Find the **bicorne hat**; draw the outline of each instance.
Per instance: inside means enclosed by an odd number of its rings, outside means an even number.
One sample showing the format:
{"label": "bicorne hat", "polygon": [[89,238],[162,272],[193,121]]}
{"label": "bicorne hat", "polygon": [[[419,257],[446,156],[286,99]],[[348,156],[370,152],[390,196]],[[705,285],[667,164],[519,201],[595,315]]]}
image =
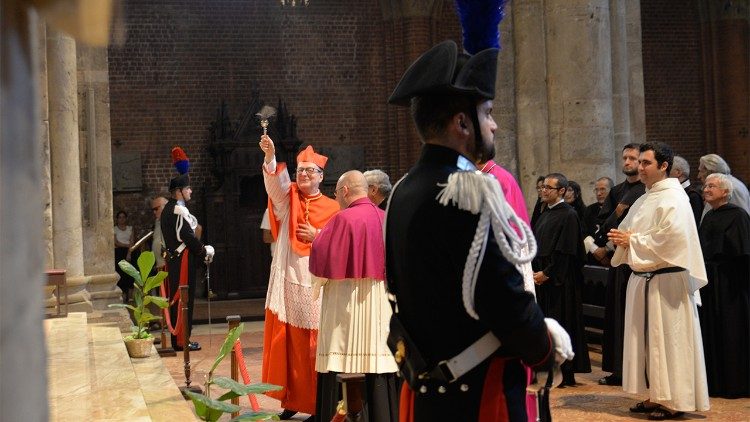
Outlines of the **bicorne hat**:
{"label": "bicorne hat", "polygon": [[465,95],[487,100],[494,99],[498,52],[498,48],[488,48],[473,55],[458,52],[458,48],[455,42],[451,40],[447,40],[433,47],[422,55],[407,69],[388,100],[390,104],[408,106],[412,97],[425,95],[448,94]]}

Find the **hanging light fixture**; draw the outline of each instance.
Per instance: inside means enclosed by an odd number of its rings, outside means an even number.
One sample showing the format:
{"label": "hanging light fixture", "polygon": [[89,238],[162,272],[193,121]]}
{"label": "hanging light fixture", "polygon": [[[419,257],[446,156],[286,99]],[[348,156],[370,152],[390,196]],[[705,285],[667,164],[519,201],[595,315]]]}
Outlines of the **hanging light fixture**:
{"label": "hanging light fixture", "polygon": [[298,5],[301,5],[308,6],[309,2],[309,0],[280,0],[282,6],[289,6],[294,7]]}

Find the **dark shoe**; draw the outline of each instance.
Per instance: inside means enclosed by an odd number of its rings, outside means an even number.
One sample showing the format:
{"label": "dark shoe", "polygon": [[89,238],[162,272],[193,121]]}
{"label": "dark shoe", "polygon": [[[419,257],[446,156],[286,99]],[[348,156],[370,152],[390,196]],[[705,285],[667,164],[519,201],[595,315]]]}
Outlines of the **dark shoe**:
{"label": "dark shoe", "polygon": [[315,416],[313,415],[309,417],[302,422],[315,422]]}
{"label": "dark shoe", "polygon": [[661,406],[657,404],[652,404],[652,406],[647,406],[645,401],[643,401],[638,403],[634,406],[629,408],[629,411],[635,413],[650,413],[656,410],[661,408]]}
{"label": "dark shoe", "polygon": [[621,386],[622,384],[622,380],[620,376],[617,376],[613,374],[611,374],[611,375],[603,377],[598,380],[598,384],[600,385],[617,386]]}
{"label": "dark shoe", "polygon": [[[202,349],[199,343],[195,342],[191,342],[188,344],[189,350],[190,351],[198,351]],[[183,347],[177,345],[173,345],[173,349],[176,351],[184,351]]]}
{"label": "dark shoe", "polygon": [[297,414],[297,411],[290,410],[286,409],[285,409],[278,415],[280,420],[287,420]]}
{"label": "dark shoe", "polygon": [[661,406],[652,411],[648,416],[648,420],[660,420],[675,419],[680,417],[684,415],[684,412],[678,411],[673,412]]}

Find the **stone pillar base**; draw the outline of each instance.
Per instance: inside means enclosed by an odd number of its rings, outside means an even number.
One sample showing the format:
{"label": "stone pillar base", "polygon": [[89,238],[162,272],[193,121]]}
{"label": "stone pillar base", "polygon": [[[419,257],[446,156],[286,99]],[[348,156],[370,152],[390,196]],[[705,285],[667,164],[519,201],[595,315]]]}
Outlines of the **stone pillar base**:
{"label": "stone pillar base", "polygon": [[[122,303],[122,293],[120,289],[116,284],[120,276],[116,273],[72,277],[66,278],[67,288],[67,292],[68,312],[85,312],[90,313],[96,310],[109,310],[108,304],[118,303]],[[45,286],[45,310],[49,313],[54,311],[57,299],[54,293],[55,286]],[[65,297],[62,291],[61,304],[65,305]]]}
{"label": "stone pillar base", "polygon": [[108,304],[122,303],[122,291],[116,284],[119,279],[119,275],[116,273],[111,273],[109,274],[102,274],[92,275],[90,280],[87,286],[87,290],[90,294],[91,301],[95,310],[109,310]]}

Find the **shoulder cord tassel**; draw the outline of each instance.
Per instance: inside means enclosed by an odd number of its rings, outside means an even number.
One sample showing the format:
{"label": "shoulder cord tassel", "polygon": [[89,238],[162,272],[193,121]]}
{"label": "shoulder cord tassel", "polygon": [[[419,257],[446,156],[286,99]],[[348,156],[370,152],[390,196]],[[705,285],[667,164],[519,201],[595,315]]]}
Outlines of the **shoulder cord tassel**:
{"label": "shoulder cord tassel", "polygon": [[[447,206],[452,203],[459,208],[481,216],[472,242],[464,269],[462,285],[463,302],[467,313],[475,319],[480,319],[474,308],[474,297],[476,282],[488,240],[490,225],[503,256],[519,270],[521,265],[531,262],[538,250],[533,233],[528,225],[517,216],[506,200],[498,182],[493,176],[477,171],[460,171],[451,174],[443,188],[436,198],[441,204]],[[528,246],[528,254],[522,254],[523,246]],[[513,227],[519,228],[520,234]]]}

